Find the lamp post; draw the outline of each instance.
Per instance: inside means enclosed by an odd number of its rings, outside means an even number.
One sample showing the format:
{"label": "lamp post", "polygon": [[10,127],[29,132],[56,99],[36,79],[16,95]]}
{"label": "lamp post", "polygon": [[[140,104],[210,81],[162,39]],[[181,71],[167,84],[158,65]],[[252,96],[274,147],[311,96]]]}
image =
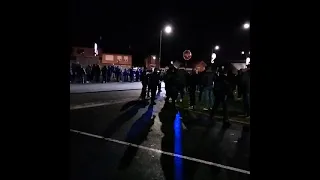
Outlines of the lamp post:
{"label": "lamp post", "polygon": [[[161,69],[161,54],[162,44],[162,40],[163,30],[161,30],[160,33],[160,40],[159,55],[159,65]],[[172,31],[171,25],[170,27],[169,25],[165,27],[164,30],[166,34],[170,34]]]}

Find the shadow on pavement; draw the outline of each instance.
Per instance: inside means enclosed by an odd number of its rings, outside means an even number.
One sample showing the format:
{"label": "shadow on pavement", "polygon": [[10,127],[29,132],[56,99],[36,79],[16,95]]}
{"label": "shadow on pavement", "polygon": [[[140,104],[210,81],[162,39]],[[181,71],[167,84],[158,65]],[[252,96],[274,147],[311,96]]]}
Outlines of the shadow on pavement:
{"label": "shadow on pavement", "polygon": [[[243,167],[244,161],[248,162],[248,159],[243,158],[244,152],[239,149],[249,148],[248,144],[244,144],[243,147],[238,149],[238,155],[236,151],[236,157],[229,159],[225,151],[225,148],[230,148],[229,139],[226,133],[229,129],[221,123],[212,123],[207,117],[199,118],[198,116],[192,117],[188,116],[189,114],[183,117],[183,120],[189,122],[187,131],[183,132],[179,126],[180,122],[178,124],[180,113],[167,102],[159,114],[160,121],[162,122],[161,130],[164,134],[161,144],[162,151],[174,153],[205,160],[225,165],[230,165],[234,167]],[[214,179],[220,180],[223,179],[248,179],[248,175],[228,170],[223,169],[219,167],[207,165],[201,163],[188,160],[163,154],[161,154],[160,160],[163,172],[166,180],[186,180],[201,179],[199,176],[205,177],[207,175]],[[199,125],[206,127],[198,129]],[[208,173],[203,173],[204,170]],[[192,145],[187,143],[192,143]]]}
{"label": "shadow on pavement", "polygon": [[[160,121],[162,122],[161,130],[164,134],[161,143],[161,150],[167,152],[172,152],[176,154],[181,154],[182,156],[184,151],[182,142],[183,140],[183,134],[182,125],[180,119],[180,113],[173,106],[173,105],[166,102],[163,108],[159,114]],[[192,179],[196,169],[195,166],[198,165],[194,162],[182,159],[182,158],[170,156],[169,155],[161,154],[160,160],[163,172],[166,180],[185,180]]]}
{"label": "shadow on pavement", "polygon": [[192,111],[188,111],[190,110],[180,108],[179,112],[180,111],[183,117],[183,121],[186,126],[198,126],[209,127],[213,125],[214,125],[214,121],[209,119],[208,115],[196,113]]}
{"label": "shadow on pavement", "polygon": [[130,107],[139,103],[141,101],[137,100],[132,100],[134,101],[129,101],[128,103],[124,104],[120,110],[121,112],[126,110]]}
{"label": "shadow on pavement", "polygon": [[107,128],[102,135],[103,136],[107,138],[111,137],[122,125],[124,123],[133,117],[137,113],[140,108],[143,108],[149,104],[147,101],[132,101],[136,103],[133,103],[133,107],[132,107],[124,113],[117,117]]}
{"label": "shadow on pavement", "polygon": [[[145,141],[150,131],[150,129],[154,123],[154,120],[155,116],[152,116],[153,112],[153,106],[151,105],[150,104],[147,110],[132,126],[129,131],[127,135],[126,142],[139,145],[144,141]],[[121,159],[120,164],[118,168],[120,169],[124,169],[128,167],[136,154],[138,150],[138,148],[137,147],[129,146],[125,152],[123,157]]]}

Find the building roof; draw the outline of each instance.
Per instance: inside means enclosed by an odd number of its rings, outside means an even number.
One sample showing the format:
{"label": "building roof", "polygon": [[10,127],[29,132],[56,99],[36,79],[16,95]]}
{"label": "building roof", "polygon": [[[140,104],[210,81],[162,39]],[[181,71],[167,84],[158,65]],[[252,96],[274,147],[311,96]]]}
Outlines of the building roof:
{"label": "building roof", "polygon": [[174,62],[179,62],[181,67],[185,67],[185,63],[187,66],[187,68],[192,68],[200,63],[204,63],[205,66],[206,64],[204,61],[200,60],[195,60],[183,61],[179,60]]}

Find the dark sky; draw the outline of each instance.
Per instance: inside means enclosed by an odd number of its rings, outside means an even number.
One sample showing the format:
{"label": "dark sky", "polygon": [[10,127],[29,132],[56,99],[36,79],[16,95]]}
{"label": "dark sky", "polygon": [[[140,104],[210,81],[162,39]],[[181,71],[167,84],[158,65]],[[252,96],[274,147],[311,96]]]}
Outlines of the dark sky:
{"label": "dark sky", "polygon": [[105,52],[116,53],[127,53],[133,55],[133,64],[140,64],[148,54],[158,54],[159,50],[159,41],[160,31],[166,24],[170,24],[173,28],[172,34],[163,36],[162,51],[162,64],[166,64],[173,60],[182,60],[182,52],[186,49],[190,49],[193,55],[192,60],[209,60],[211,52],[212,45],[218,44],[221,48],[217,55],[217,60],[224,60],[237,59],[241,58],[240,50],[249,50],[249,32],[241,29],[243,23],[250,20],[251,3],[247,0],[243,1],[211,0],[203,1],[198,0],[180,1],[148,1],[144,2],[134,1],[123,1],[119,0],[115,1],[89,0],[71,0],[70,9],[70,30],[71,44],[79,46],[93,46],[93,42],[97,41],[101,35],[100,45]]}

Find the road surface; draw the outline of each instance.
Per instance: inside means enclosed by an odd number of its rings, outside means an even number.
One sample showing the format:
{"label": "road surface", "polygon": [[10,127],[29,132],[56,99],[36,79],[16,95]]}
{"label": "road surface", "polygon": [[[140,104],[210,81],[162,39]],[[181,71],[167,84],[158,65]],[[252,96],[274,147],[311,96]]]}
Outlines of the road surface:
{"label": "road surface", "polygon": [[250,175],[249,159],[250,155],[250,131],[248,127],[235,123],[228,128],[223,128],[219,121],[212,126],[208,119],[191,116],[175,110],[168,104],[164,104],[163,94],[159,94],[156,105],[150,105],[145,102],[137,101],[140,91],[135,89],[130,91],[118,91],[98,93],[70,94],[70,163],[70,180],[85,180],[156,180],[203,180],[222,179],[226,180],[249,179]]}

